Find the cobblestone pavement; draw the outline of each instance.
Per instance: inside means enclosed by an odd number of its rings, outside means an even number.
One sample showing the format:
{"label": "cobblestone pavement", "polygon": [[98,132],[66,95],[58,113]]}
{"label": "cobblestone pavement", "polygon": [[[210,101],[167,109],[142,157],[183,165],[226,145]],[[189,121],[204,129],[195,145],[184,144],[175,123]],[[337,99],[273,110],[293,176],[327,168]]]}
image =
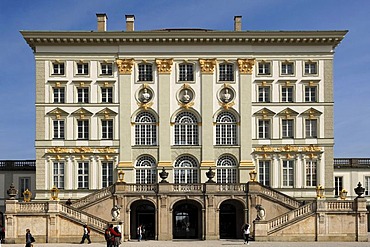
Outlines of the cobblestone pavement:
{"label": "cobblestone pavement", "polygon": [[[187,246],[192,247],[213,247],[222,246],[226,247],[241,246],[246,246],[242,240],[231,240],[197,241],[193,241],[178,240],[174,241],[130,241],[122,243],[121,247],[129,246],[142,247],[167,247],[178,246],[183,247]],[[249,246],[268,247],[311,247],[315,246],[334,247],[352,247],[370,246],[370,242],[250,242]],[[104,243],[81,244],[77,243],[73,244],[60,243],[56,244],[52,243],[47,244],[43,243],[35,243],[33,247],[45,247],[50,246],[57,247],[76,247],[80,246],[91,247],[104,247],[107,245]],[[26,244],[2,244],[0,247],[24,247]]]}

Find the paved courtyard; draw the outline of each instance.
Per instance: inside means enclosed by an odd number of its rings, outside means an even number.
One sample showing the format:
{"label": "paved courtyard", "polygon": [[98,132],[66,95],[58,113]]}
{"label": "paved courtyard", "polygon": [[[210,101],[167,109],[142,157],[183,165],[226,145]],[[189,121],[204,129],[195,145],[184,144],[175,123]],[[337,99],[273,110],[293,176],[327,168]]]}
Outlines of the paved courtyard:
{"label": "paved courtyard", "polygon": [[[245,246],[242,240],[226,240],[204,241],[183,241],[180,240],[176,241],[144,241],[140,242],[134,241],[124,242],[121,247],[129,246],[142,247],[168,247],[173,246],[206,247],[212,247],[223,246],[227,247],[238,246]],[[370,242],[250,242],[249,246],[268,247],[309,247],[313,246],[344,247],[370,246]],[[35,243],[34,247],[50,246],[57,247],[75,247],[79,246],[94,247],[103,247],[107,245],[104,243],[80,244],[79,243],[71,244],[60,243],[56,244],[52,243],[48,244],[40,243]],[[26,244],[2,244],[0,247],[24,247]]]}

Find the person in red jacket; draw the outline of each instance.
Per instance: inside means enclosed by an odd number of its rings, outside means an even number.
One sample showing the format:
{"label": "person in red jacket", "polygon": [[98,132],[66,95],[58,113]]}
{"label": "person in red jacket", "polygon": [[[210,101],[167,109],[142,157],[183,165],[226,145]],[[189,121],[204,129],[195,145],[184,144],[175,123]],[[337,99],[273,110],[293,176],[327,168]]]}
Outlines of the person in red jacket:
{"label": "person in red jacket", "polygon": [[111,239],[110,243],[111,241],[111,246],[114,247],[118,247],[120,243],[121,235],[121,234],[118,230],[118,228],[116,228],[116,231],[113,227],[113,224],[110,224],[109,228],[108,228],[110,232]]}

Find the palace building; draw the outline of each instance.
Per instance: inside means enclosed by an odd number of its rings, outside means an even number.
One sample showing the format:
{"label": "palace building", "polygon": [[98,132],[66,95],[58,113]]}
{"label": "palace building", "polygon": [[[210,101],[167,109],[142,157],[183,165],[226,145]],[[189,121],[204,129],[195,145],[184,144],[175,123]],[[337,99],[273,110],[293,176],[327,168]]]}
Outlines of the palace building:
{"label": "palace building", "polygon": [[36,68],[36,176],[35,201],[50,200],[50,188],[57,187],[61,201],[71,198],[74,203],[68,209],[86,212],[105,223],[114,221],[123,223],[125,239],[136,238],[136,225],[145,224],[149,238],[156,239],[194,238],[199,239],[241,238],[240,227],[246,222],[252,222],[257,214],[258,205],[266,209],[266,220],[271,220],[279,215],[305,205],[303,201],[315,201],[318,187],[323,188],[326,198],[334,197],[333,164],[334,135],[333,130],[333,66],[334,50],[348,31],[243,31],[241,25],[242,16],[235,16],[233,31],[221,31],[205,29],[167,29],[140,31],[134,29],[135,16],[126,14],[126,31],[106,31],[106,14],[97,14],[97,31],[20,31],[34,53]]}

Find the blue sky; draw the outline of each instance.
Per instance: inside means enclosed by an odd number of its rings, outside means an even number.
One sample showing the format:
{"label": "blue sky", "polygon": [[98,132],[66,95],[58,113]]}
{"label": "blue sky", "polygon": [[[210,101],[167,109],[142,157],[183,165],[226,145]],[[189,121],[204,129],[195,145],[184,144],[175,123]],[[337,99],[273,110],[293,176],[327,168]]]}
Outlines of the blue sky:
{"label": "blue sky", "polygon": [[21,30],[96,30],[96,13],[106,13],[108,17],[108,30],[125,30],[124,14],[135,14],[135,30],[146,30],[166,28],[204,28],[220,30],[233,30],[233,16],[242,15],[243,30],[349,30],[348,34],[336,50],[334,63],[335,121],[335,157],[370,157],[370,110],[368,98],[370,93],[370,0],[262,0],[186,0],[73,0],[53,1],[47,0],[0,0],[0,48],[0,104],[1,108],[0,127],[0,160],[9,159],[34,159],[35,117],[35,69],[33,54],[19,32]]}

